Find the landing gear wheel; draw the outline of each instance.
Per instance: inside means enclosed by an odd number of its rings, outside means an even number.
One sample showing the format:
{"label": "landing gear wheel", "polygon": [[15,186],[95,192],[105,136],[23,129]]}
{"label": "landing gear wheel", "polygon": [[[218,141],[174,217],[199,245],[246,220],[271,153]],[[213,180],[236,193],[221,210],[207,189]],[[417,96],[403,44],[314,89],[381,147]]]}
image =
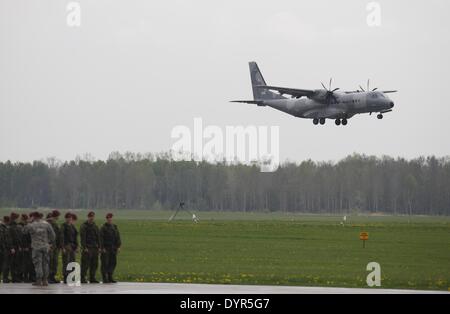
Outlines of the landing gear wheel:
{"label": "landing gear wheel", "polygon": [[348,122],[347,119],[342,119],[342,124],[343,126],[347,125]]}
{"label": "landing gear wheel", "polygon": [[378,114],[377,117],[377,118],[381,120],[382,118],[383,120],[383,115],[382,114]]}
{"label": "landing gear wheel", "polygon": [[337,126],[341,125],[341,120],[340,119],[336,119],[335,122],[335,123]]}
{"label": "landing gear wheel", "polygon": [[319,121],[316,117],[314,120],[313,118],[313,123],[314,125],[318,125]]}
{"label": "landing gear wheel", "polygon": [[326,121],[325,118],[321,118],[320,120],[320,124],[323,125],[324,125]]}

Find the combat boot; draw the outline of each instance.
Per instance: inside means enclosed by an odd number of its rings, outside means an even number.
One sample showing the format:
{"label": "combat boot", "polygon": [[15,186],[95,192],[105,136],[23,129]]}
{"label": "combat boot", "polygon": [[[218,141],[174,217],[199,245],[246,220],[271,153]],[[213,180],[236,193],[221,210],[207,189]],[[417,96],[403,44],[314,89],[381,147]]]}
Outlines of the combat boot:
{"label": "combat boot", "polygon": [[47,280],[46,279],[42,281],[42,286],[48,286],[49,285]]}
{"label": "combat boot", "polygon": [[103,281],[104,284],[109,283],[109,279],[106,273],[102,273],[102,277]]}
{"label": "combat boot", "polygon": [[42,286],[42,280],[38,279],[39,280],[35,280],[37,281],[32,284],[34,286]]}
{"label": "combat boot", "polygon": [[50,276],[48,282],[51,284],[56,284],[57,282],[54,276]]}
{"label": "combat boot", "polygon": [[98,284],[99,282],[99,280],[98,282],[94,276],[92,279],[91,277],[89,281],[90,283],[91,284]]}
{"label": "combat boot", "polygon": [[112,274],[113,273],[110,273],[108,274],[109,278],[109,282],[112,283],[116,283],[118,282],[114,280]]}

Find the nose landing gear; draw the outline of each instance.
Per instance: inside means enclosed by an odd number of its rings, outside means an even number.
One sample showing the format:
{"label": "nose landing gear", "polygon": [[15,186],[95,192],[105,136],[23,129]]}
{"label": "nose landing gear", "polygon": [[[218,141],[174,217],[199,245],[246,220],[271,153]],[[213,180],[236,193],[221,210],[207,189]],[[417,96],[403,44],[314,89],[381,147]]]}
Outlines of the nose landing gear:
{"label": "nose landing gear", "polygon": [[383,115],[381,113],[377,115],[377,119],[381,120],[382,118],[383,120]]}

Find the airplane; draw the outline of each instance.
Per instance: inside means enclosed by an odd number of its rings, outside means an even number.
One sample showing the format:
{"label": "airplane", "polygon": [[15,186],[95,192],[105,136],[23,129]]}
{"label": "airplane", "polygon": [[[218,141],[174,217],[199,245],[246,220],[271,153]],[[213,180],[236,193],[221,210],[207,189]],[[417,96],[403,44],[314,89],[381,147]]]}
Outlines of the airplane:
{"label": "airplane", "polygon": [[[299,89],[271,86],[267,85],[256,62],[249,62],[249,66],[254,100],[234,100],[230,102],[241,103],[254,104],[258,106],[267,106],[299,118],[312,119],[314,125],[324,125],[327,119],[334,119],[336,125],[347,125],[349,119],[357,114],[368,113],[378,113],[377,118],[383,120],[383,115],[393,110],[394,103],[386,94],[398,92],[394,90],[380,91],[377,88],[370,90],[370,81],[368,81],[366,90],[359,85],[360,89],[353,91],[342,91],[338,88],[332,89],[332,79],[330,79],[328,88],[322,83],[323,89],[316,89],[312,90],[304,89]],[[284,95],[290,95],[290,98],[285,97]]]}

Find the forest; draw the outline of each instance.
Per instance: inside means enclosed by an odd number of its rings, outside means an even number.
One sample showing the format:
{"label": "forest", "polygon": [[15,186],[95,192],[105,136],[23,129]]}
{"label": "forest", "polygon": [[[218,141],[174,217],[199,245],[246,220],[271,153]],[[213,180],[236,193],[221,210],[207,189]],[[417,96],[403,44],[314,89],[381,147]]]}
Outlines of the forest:
{"label": "forest", "polygon": [[261,173],[258,164],[251,165],[186,161],[177,161],[168,154],[139,154],[114,152],[106,161],[79,157],[71,161],[61,162],[54,158],[28,163],[7,161],[0,163],[0,207],[19,208],[46,207],[69,209],[175,209],[180,202],[185,202],[189,208],[201,211],[241,211],[317,213],[337,214],[342,213],[381,213],[399,215],[450,215],[450,158],[422,157],[410,160],[385,156],[379,157],[354,154],[336,162],[328,161],[317,162],[310,160],[299,162],[285,162],[273,173]]}

